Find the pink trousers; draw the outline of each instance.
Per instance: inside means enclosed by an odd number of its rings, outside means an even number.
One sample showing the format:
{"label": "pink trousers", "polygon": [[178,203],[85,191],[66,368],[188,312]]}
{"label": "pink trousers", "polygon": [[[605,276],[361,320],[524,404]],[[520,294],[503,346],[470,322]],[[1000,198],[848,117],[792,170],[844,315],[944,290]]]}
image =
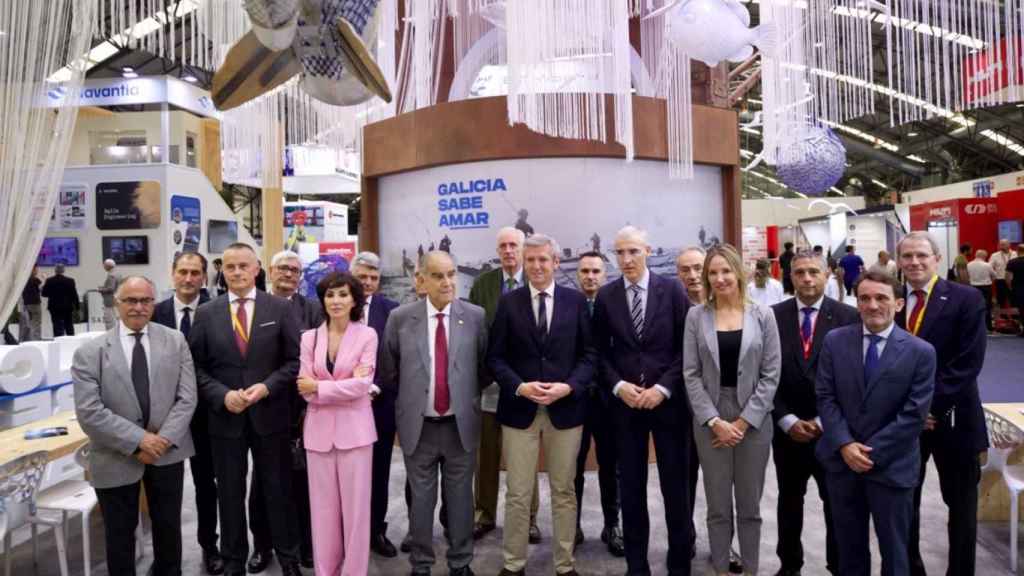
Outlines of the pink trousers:
{"label": "pink trousers", "polygon": [[333,449],[329,452],[307,451],[307,463],[315,572],[316,576],[363,576],[367,575],[370,549],[369,539],[372,463],[372,445],[344,450]]}

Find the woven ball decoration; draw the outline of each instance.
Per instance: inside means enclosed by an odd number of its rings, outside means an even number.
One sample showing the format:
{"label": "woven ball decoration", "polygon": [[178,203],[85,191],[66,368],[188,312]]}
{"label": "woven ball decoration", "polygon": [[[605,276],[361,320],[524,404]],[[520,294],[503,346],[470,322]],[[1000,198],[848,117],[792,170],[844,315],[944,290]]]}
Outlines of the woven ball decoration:
{"label": "woven ball decoration", "polygon": [[806,136],[786,148],[780,156],[777,172],[780,179],[787,187],[810,196],[821,196],[839,181],[845,171],[846,151],[839,137],[826,127],[816,126],[808,128]]}

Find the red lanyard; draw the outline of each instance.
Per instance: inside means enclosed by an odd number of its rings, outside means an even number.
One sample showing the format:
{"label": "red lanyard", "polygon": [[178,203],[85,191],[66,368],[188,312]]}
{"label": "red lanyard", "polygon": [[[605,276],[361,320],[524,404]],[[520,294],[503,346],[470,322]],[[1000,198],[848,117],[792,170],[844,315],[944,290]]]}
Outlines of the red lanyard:
{"label": "red lanyard", "polygon": [[802,330],[802,321],[800,328],[800,334],[803,350],[804,358],[805,360],[809,359],[811,352],[817,320],[820,311],[816,310],[812,317],[810,336],[805,339]]}

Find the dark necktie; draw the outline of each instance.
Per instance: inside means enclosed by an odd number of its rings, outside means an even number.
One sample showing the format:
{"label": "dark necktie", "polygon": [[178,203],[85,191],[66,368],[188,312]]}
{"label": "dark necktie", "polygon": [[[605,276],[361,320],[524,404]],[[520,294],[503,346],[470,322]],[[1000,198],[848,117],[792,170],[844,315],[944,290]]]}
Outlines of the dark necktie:
{"label": "dark necktie", "polygon": [[437,326],[435,333],[434,367],[435,377],[434,409],[440,416],[444,416],[449,411],[450,399],[447,375],[448,371],[447,340],[443,313],[436,314]]}
{"label": "dark necktie", "polygon": [[644,315],[643,304],[641,296],[641,288],[635,284],[629,288],[633,292],[631,304],[631,318],[635,333],[638,339],[642,339],[643,326],[644,322]]}
{"label": "dark necktie", "polygon": [[142,413],[143,427],[148,427],[150,412],[149,382],[147,357],[141,339],[144,333],[140,332],[132,332],[131,334],[135,339],[131,361],[131,376]]}
{"label": "dark necktie", "polygon": [[919,329],[918,323],[926,302],[927,294],[924,290],[919,289],[912,292],[916,299],[914,307],[908,319],[906,329],[915,335],[918,333]]}
{"label": "dark necktie", "polygon": [[869,339],[869,345],[864,360],[864,373],[865,385],[869,385],[877,374],[879,367],[879,356],[878,345],[883,339],[883,337],[875,334],[865,336]]}
{"label": "dark necktie", "polygon": [[538,305],[537,325],[542,338],[546,338],[548,325],[548,320],[546,301],[548,294],[545,292],[539,292],[538,295],[539,300]]}
{"label": "dark necktie", "polygon": [[185,306],[182,311],[183,315],[180,324],[180,330],[184,336],[186,340],[188,340],[191,328],[191,319],[190,314],[192,308]]}
{"label": "dark necktie", "polygon": [[508,278],[505,283],[503,287],[503,294],[511,291],[516,289],[518,283],[516,278]]}
{"label": "dark necktie", "polygon": [[590,317],[593,317],[594,309],[594,300],[592,299],[587,300],[588,310]]}
{"label": "dark necktie", "polygon": [[816,310],[812,307],[805,307],[801,310],[804,314],[801,326],[801,338],[803,346],[804,359],[809,358],[811,346],[809,345],[813,336],[813,330],[812,315]]}
{"label": "dark necktie", "polygon": [[243,358],[247,356],[247,349],[249,340],[247,314],[245,305],[249,298],[237,298],[237,309],[235,315],[234,329],[236,344],[240,353]]}

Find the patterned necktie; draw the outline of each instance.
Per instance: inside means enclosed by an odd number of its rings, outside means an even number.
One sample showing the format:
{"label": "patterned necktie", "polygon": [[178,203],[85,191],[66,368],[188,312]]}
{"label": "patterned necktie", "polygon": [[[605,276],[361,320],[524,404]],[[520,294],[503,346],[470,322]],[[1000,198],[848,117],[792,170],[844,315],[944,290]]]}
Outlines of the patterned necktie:
{"label": "patterned necktie", "polygon": [[140,332],[132,332],[131,334],[135,339],[131,361],[131,376],[142,413],[143,427],[148,427],[150,415],[150,404],[148,366],[145,350],[141,340],[144,333]]}
{"label": "patterned necktie", "polygon": [[436,314],[437,326],[435,333],[435,346],[434,363],[435,383],[434,408],[439,416],[443,416],[448,412],[450,405],[450,397],[447,377],[448,371],[447,340],[443,313]]}
{"label": "patterned necktie", "polygon": [[186,306],[182,309],[183,315],[180,324],[180,330],[184,336],[186,340],[188,340],[191,328],[191,319],[190,315],[191,311],[191,308]]}
{"label": "patterned necktie", "polygon": [[537,325],[542,338],[546,338],[548,329],[548,319],[546,301],[548,294],[544,292],[539,292],[538,295],[539,300],[538,305]]}
{"label": "patterned necktie", "polygon": [[803,347],[804,357],[805,359],[809,358],[810,352],[810,348],[809,344],[813,336],[812,314],[816,311],[813,307],[805,307],[801,310],[804,315],[801,327],[801,336]]}
{"label": "patterned necktie", "polygon": [[915,335],[917,334],[919,329],[918,322],[923,311],[927,297],[926,291],[919,289],[912,292],[916,299],[914,307],[908,319],[906,329]]}
{"label": "patterned necktie", "polygon": [[644,316],[643,303],[641,297],[641,289],[638,285],[634,284],[629,288],[633,293],[631,304],[631,318],[635,333],[638,339],[642,339],[644,320]]}
{"label": "patterned necktie", "polygon": [[864,377],[865,385],[870,384],[876,375],[879,368],[879,356],[878,345],[883,339],[881,335],[872,334],[866,336],[869,340],[869,345],[864,360]]}
{"label": "patterned necktie", "polygon": [[236,344],[242,357],[246,357],[249,340],[249,335],[247,315],[245,304],[250,299],[246,298],[238,298],[236,301],[237,307],[233,324],[234,328]]}
{"label": "patterned necktie", "polygon": [[510,292],[516,289],[518,283],[516,278],[512,277],[507,279],[504,286],[503,294]]}
{"label": "patterned necktie", "polygon": [[592,299],[588,299],[587,303],[588,307],[589,316],[593,318],[594,310],[594,304],[596,302]]}

